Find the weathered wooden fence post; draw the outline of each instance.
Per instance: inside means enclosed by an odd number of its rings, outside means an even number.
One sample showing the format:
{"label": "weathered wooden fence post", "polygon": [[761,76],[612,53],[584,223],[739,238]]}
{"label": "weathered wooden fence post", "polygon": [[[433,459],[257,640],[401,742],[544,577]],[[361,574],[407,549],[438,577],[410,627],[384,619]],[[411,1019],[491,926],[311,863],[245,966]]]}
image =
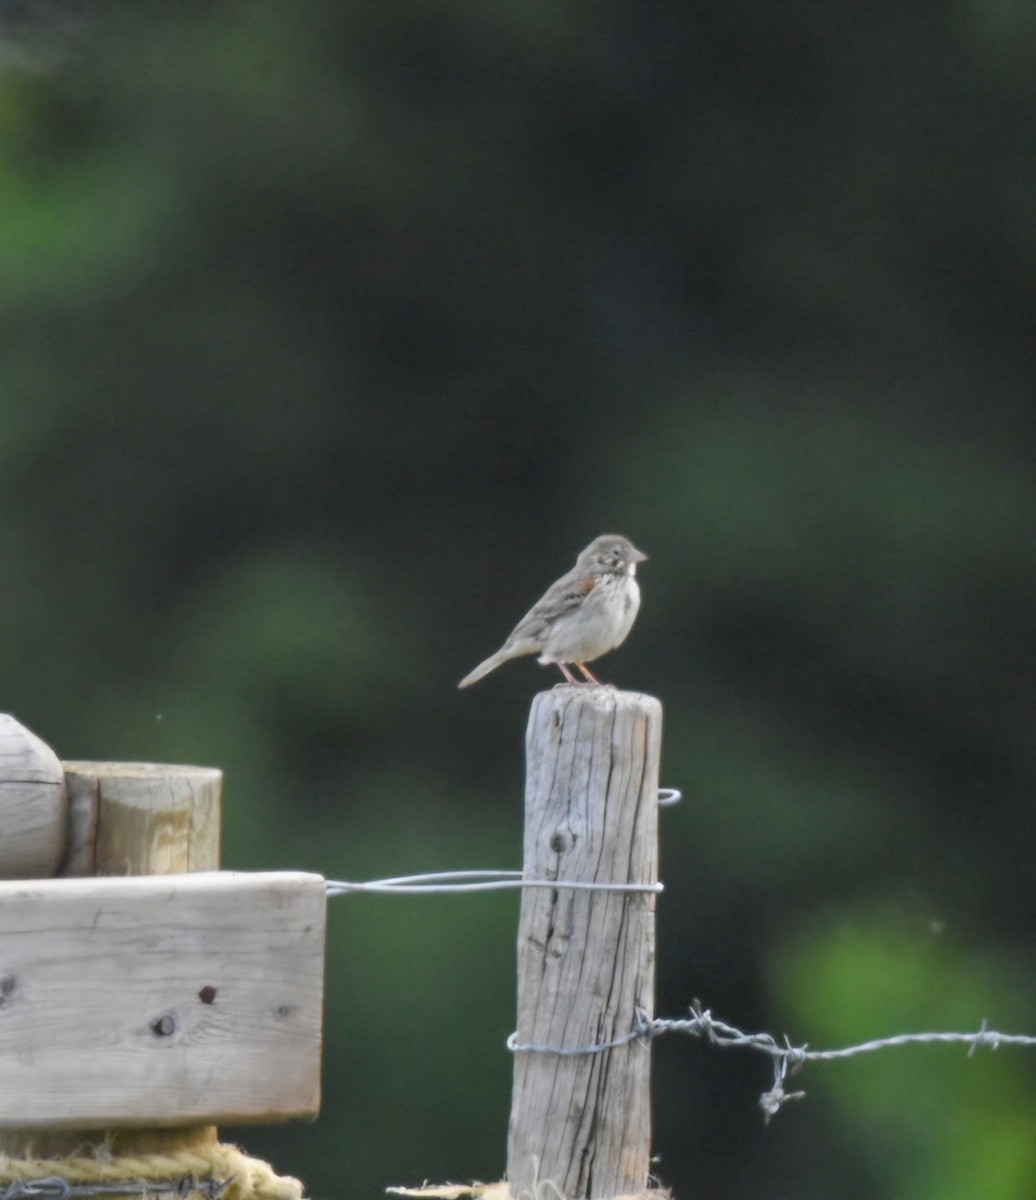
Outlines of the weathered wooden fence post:
{"label": "weathered wooden fence post", "polygon": [[[594,1052],[591,1048],[622,1039],[634,1028],[638,1009],[653,1016],[655,900],[653,893],[567,889],[564,883],[654,884],[657,880],[657,811],[662,708],[654,697],[601,687],[560,687],[535,697],[528,726],[524,877],[557,880],[559,888],[528,888],[523,891],[518,942],[518,1018],[508,1154],[508,1182],[514,1200],[561,1196],[568,1200],[594,1200],[645,1193],[650,1185],[650,1049],[643,1038]],[[560,1055],[543,1048],[576,1052]]]}

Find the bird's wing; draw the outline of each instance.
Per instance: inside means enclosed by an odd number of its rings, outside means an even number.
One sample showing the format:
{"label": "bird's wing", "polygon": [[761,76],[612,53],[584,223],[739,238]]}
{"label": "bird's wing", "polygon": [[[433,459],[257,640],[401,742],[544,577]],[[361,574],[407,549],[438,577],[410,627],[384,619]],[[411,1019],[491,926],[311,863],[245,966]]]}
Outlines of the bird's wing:
{"label": "bird's wing", "polygon": [[575,569],[555,582],[514,628],[505,645],[529,641],[539,642],[543,640],[556,621],[581,604],[586,596],[595,587],[595,580],[583,571]]}

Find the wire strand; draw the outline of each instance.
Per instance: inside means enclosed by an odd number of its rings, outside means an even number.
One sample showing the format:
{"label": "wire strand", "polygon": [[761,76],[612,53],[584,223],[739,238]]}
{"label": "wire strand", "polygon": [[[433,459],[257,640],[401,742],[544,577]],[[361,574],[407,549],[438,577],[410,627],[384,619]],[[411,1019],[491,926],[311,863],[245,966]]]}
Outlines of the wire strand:
{"label": "wire strand", "polygon": [[330,898],[359,893],[382,894],[451,894],[511,889],[542,888],[610,892],[660,894],[664,889],[662,882],[635,883],[525,879],[519,870],[461,870],[401,876],[362,882],[326,880],[327,893]]}
{"label": "wire strand", "polygon": [[505,1044],[512,1053],[525,1052],[567,1056],[595,1054],[621,1047],[641,1039],[646,1042],[664,1034],[678,1033],[701,1038],[718,1047],[744,1047],[765,1053],[774,1063],[774,1082],[772,1088],[761,1096],[758,1101],[767,1124],[786,1102],[805,1098],[805,1091],[787,1092],[784,1085],[789,1074],[808,1062],[834,1061],[880,1050],[914,1044],[959,1044],[969,1046],[969,1058],[981,1047],[996,1049],[1002,1045],[1036,1047],[1036,1036],[1000,1033],[988,1029],[984,1018],[975,1033],[927,1032],[894,1035],[836,1049],[810,1050],[807,1045],[795,1046],[786,1037],[783,1044],[768,1032],[747,1033],[728,1023],[715,1018],[696,1001],[690,1008],[691,1017],[679,1019],[651,1018],[644,1009],[636,1008],[630,1032],[605,1042],[572,1048],[519,1042],[517,1033],[512,1033]]}

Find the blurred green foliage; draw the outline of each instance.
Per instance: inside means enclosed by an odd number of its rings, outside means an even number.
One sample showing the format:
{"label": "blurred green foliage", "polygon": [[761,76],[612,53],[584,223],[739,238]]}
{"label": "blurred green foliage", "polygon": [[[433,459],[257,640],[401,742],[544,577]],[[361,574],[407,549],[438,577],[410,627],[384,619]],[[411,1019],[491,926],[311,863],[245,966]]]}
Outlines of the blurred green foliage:
{"label": "blurred green foliage", "polygon": [[[454,688],[593,535],[616,529],[647,548],[642,617],[605,676],[661,696],[667,709],[664,779],[688,798],[664,819],[658,1011],[675,1016],[697,995],[722,1018],[820,1046],[936,1026],[1033,1031],[1034,635],[1036,184],[1036,6],[1030,3],[615,3],[385,4],[317,0],[118,5],[23,1],[0,10],[0,667],[5,706],[69,758],[186,760],[225,768],[227,866],[312,869],[339,878],[518,864],[523,724],[531,691],[554,680],[529,662],[513,663],[469,694]],[[511,1073],[503,1042],[513,1022],[515,899],[352,898],[335,901],[330,928],[324,1113],[314,1127],[239,1130],[246,1148],[305,1178],[314,1198],[378,1196],[387,1184],[501,1174]],[[1036,1092],[1025,1053],[915,1049],[807,1069],[808,1098],[763,1130],[753,1099],[768,1086],[765,1064],[668,1039],[655,1047],[658,1172],[680,1197],[1015,1199],[1033,1193]]]}
{"label": "blurred green foliage", "polygon": [[[1031,1071],[1022,1056],[980,1048],[969,1058],[960,1047],[912,1047],[858,1057],[824,1071],[808,1068],[810,1095],[838,1107],[853,1124],[874,1164],[883,1164],[890,1178],[889,1195],[907,1197],[929,1193],[953,1198],[986,1194],[1019,1198],[1030,1193],[1036,1167],[1036,1153],[1027,1132],[1033,1119]],[[809,1023],[813,1038],[825,1046],[851,1045],[868,1040],[876,1029],[912,1032],[977,1030],[976,1012],[987,1016],[990,1028],[1031,1029],[1036,1018],[1036,994],[1031,976],[1021,985],[1016,964],[969,947],[935,919],[924,925],[909,906],[881,901],[858,911],[829,911],[813,928],[801,928],[792,945],[785,944],[772,972],[784,1010]]]}

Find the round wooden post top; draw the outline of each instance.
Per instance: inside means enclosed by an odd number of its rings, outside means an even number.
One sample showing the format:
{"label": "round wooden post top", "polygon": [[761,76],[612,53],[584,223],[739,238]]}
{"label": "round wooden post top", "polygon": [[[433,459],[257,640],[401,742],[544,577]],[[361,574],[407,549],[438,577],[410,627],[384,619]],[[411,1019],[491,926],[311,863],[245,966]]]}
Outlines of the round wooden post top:
{"label": "round wooden post top", "polygon": [[218,869],[219,861],[221,771],[215,768],[147,763],[95,762],[64,762],[38,737],[10,715],[0,713],[0,879],[52,878],[57,875],[150,874]]}
{"label": "round wooden post top", "polygon": [[55,875],[65,851],[68,827],[68,800],[64,769],[56,754],[39,738],[9,714],[0,714],[0,879],[43,878]]}

